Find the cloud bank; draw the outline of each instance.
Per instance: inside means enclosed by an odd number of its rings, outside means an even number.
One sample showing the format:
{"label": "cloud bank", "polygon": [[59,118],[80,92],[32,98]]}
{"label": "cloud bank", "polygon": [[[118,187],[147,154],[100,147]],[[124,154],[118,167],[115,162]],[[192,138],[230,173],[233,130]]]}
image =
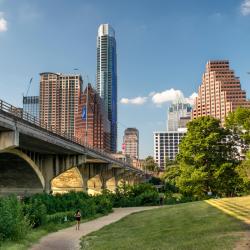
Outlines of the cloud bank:
{"label": "cloud bank", "polygon": [[3,17],[4,13],[2,12],[0,12],[0,32],[4,32],[7,31],[8,27],[7,29],[7,22],[5,18]]}
{"label": "cloud bank", "polygon": [[182,91],[180,90],[176,90],[172,88],[161,92],[151,92],[147,97],[143,97],[139,96],[134,98],[128,99],[130,98],[122,98],[119,103],[126,104],[142,105],[145,104],[150,98],[152,102],[158,106],[160,106],[165,103],[169,102],[173,102],[178,100],[182,100],[184,102],[188,103],[192,105],[194,101],[195,97],[197,97],[197,93],[194,93],[188,97],[185,97]]}
{"label": "cloud bank", "polygon": [[246,16],[249,15],[250,15],[250,0],[244,0],[244,1],[241,5],[241,11],[242,15]]}

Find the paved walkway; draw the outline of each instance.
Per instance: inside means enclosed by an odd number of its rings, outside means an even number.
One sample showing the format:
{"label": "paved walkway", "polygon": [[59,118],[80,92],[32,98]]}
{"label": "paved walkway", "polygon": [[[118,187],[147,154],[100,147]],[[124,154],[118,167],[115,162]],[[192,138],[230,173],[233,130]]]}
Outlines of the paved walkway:
{"label": "paved walkway", "polygon": [[75,231],[75,226],[52,233],[44,237],[36,244],[31,247],[31,250],[75,250],[79,249],[80,239],[81,237],[86,235],[94,231],[96,231],[107,225],[117,221],[126,216],[132,213],[152,209],[158,207],[134,207],[132,208],[116,208],[113,213],[85,223],[82,223],[79,231]]}

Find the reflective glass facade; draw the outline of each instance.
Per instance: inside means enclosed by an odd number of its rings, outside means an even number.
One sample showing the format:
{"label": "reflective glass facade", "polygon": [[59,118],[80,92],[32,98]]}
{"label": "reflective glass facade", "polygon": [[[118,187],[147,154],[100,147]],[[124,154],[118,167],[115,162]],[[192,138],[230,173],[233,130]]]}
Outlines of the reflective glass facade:
{"label": "reflective glass facade", "polygon": [[39,107],[39,96],[24,96],[23,99],[23,111],[28,113],[32,115],[33,116],[35,116],[38,120],[39,118],[39,112],[40,108]]}
{"label": "reflective glass facade", "polygon": [[97,45],[97,74],[96,78],[97,84],[97,91],[104,101],[104,105],[105,109],[108,114],[108,118],[111,124],[111,150],[116,153],[117,147],[117,61],[116,46],[115,33],[113,28],[108,24],[101,24],[98,30]]}

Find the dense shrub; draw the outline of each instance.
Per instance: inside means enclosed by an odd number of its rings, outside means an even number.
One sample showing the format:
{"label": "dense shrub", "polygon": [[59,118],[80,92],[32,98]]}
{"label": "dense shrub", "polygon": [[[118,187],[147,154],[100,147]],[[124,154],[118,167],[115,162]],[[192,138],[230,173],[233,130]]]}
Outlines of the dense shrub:
{"label": "dense shrub", "polygon": [[12,196],[4,198],[0,198],[0,239],[3,240],[7,239],[16,240],[23,238],[29,229],[29,224],[23,213],[21,204],[20,203],[17,199],[16,197]]}
{"label": "dense shrub", "polygon": [[109,196],[105,195],[98,195],[100,196],[95,196],[94,199],[96,206],[96,212],[99,213],[103,214],[107,214],[112,211],[112,209],[113,205],[112,200]]}
{"label": "dense shrub", "polygon": [[35,199],[32,203],[23,204],[23,209],[24,213],[28,219],[30,224],[33,228],[46,224],[47,218],[47,211],[46,206],[41,202],[43,201],[39,200]]}
{"label": "dense shrub", "polygon": [[106,192],[105,195],[109,197],[113,204],[113,207],[123,207],[142,206],[155,205],[159,204],[159,195],[157,190],[152,184],[146,183],[142,183],[144,184],[139,184],[132,186],[124,185],[120,187],[117,188],[115,193],[110,193]]}
{"label": "dense shrub", "polygon": [[64,223],[68,221],[74,221],[75,219],[74,214],[75,216],[75,211],[70,211],[66,212],[60,212],[50,215],[47,216],[47,223],[52,223],[59,224]]}

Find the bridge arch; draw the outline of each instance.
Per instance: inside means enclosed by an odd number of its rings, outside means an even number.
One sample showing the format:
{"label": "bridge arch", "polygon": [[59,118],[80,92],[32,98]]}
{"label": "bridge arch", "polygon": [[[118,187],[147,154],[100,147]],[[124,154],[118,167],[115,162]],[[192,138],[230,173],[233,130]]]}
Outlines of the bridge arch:
{"label": "bridge arch", "polygon": [[88,194],[93,195],[100,194],[102,190],[102,183],[100,175],[96,175],[94,176],[87,181],[88,193]]}
{"label": "bridge arch", "polygon": [[115,177],[112,177],[106,181],[106,187],[109,191],[114,192],[115,192],[115,191],[117,187],[117,182]]}
{"label": "bridge arch", "polygon": [[65,193],[71,191],[83,191],[84,189],[84,184],[82,176],[78,168],[76,167],[71,167],[71,168],[60,174],[51,180],[51,189],[54,194],[57,193]]}
{"label": "bridge arch", "polygon": [[0,194],[16,193],[17,194],[24,195],[32,193],[38,193],[43,191],[45,187],[45,181],[43,176],[39,168],[31,158],[27,155],[21,151],[17,149],[8,149],[0,151],[0,169],[1,167],[0,176]]}

